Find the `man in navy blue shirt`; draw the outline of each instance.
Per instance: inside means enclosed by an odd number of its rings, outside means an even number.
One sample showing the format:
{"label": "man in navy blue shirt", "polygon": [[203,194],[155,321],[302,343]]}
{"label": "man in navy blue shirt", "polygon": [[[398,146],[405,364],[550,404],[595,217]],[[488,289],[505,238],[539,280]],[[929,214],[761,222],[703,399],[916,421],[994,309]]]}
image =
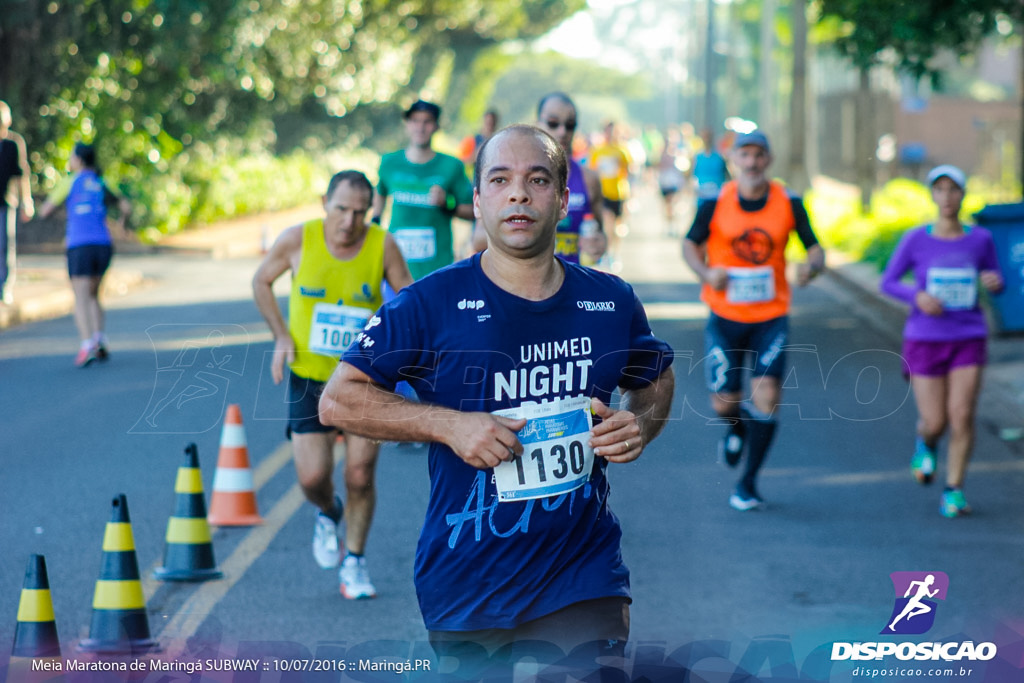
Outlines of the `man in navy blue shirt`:
{"label": "man in navy blue shirt", "polygon": [[[608,654],[621,653],[629,631],[629,574],[620,552],[621,528],[609,506],[608,465],[634,461],[662,428],[669,412],[674,385],[671,347],[653,336],[642,307],[631,287],[617,277],[555,259],[555,226],[568,212],[567,163],[561,147],[547,133],[528,125],[503,129],[482,146],[474,176],[474,213],[489,237],[486,251],[431,274],[405,289],[374,316],[328,382],[320,404],[321,421],[370,438],[429,442],[430,498],[415,560],[415,581],[421,610],[435,650],[444,654],[495,653],[511,643],[526,640],[553,643],[567,652],[583,643],[601,642]],[[409,380],[421,402],[412,401],[392,392],[398,379]],[[618,407],[612,407],[612,391],[622,392]]]}

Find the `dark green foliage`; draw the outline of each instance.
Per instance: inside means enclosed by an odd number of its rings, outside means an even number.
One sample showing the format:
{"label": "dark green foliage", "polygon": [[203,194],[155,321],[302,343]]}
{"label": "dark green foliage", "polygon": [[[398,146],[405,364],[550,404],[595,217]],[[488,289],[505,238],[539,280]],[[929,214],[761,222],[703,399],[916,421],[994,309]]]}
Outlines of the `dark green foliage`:
{"label": "dark green foliage", "polygon": [[[215,215],[247,200],[229,200],[215,210],[203,204],[222,189],[221,161],[235,160],[224,173],[237,173],[237,160],[250,154],[279,155],[301,148],[315,155],[342,144],[349,147],[398,123],[397,111],[434,77],[445,83],[444,65],[471,61],[481,50],[506,40],[539,36],[584,5],[583,0],[521,0],[517,2],[457,0],[4,0],[0,16],[0,98],[12,105],[16,130],[25,136],[41,190],[46,190],[63,169],[71,147],[78,140],[95,141],[108,178],[127,187],[141,205],[141,224],[173,230],[198,216]],[[270,174],[294,170],[294,163],[271,164]]]}
{"label": "dark green foliage", "polygon": [[902,2],[887,0],[818,0],[822,19],[836,19],[842,22],[840,36],[834,45],[858,67],[867,68],[877,64],[885,51],[890,50],[898,67],[917,77],[937,75],[929,62],[941,49],[949,49],[961,55],[967,54],[976,48],[984,37],[994,31],[997,17],[1002,14],[1019,21],[1024,19],[1024,4],[1019,0],[913,0]]}

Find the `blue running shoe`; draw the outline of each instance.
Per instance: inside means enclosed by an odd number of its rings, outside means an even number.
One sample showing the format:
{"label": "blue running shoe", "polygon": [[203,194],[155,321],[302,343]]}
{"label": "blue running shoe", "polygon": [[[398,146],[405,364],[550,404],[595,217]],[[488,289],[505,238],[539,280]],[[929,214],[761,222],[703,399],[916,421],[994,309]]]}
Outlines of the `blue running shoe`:
{"label": "blue running shoe", "polygon": [[933,479],[936,467],[936,455],[933,449],[929,448],[922,439],[918,438],[916,442],[916,448],[911,460],[911,468],[913,475],[918,482],[923,485],[927,485],[931,483]]}
{"label": "blue running shoe", "polygon": [[940,505],[940,513],[947,518],[954,518],[971,513],[971,508],[967,503],[961,489],[946,489],[942,495]]}

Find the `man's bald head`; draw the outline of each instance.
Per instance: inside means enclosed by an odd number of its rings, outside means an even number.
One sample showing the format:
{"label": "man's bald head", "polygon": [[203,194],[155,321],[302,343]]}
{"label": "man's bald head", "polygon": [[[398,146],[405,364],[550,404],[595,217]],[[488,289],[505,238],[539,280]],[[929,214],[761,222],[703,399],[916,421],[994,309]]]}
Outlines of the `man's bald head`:
{"label": "man's bald head", "polygon": [[543,150],[551,164],[551,171],[558,184],[557,188],[560,193],[566,189],[568,176],[568,163],[565,155],[559,143],[546,132],[534,126],[522,124],[518,124],[504,128],[488,139],[480,148],[474,170],[474,188],[479,190],[481,178],[491,163],[489,156],[489,150],[502,140],[512,136],[526,140],[533,140],[538,147]]}

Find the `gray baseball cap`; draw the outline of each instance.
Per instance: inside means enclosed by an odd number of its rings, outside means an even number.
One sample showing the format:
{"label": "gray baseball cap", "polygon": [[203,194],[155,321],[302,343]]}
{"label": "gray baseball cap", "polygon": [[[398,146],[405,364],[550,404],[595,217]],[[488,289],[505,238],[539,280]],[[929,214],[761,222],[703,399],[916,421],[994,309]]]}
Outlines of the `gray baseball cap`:
{"label": "gray baseball cap", "polygon": [[736,136],[733,145],[733,149],[738,149],[745,146],[756,146],[760,147],[766,152],[770,152],[770,146],[766,135],[759,130],[755,130],[747,133],[742,133]]}

